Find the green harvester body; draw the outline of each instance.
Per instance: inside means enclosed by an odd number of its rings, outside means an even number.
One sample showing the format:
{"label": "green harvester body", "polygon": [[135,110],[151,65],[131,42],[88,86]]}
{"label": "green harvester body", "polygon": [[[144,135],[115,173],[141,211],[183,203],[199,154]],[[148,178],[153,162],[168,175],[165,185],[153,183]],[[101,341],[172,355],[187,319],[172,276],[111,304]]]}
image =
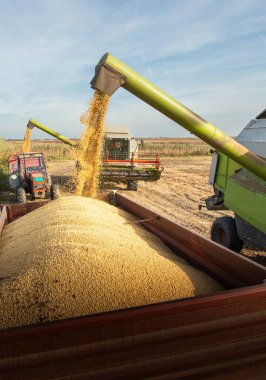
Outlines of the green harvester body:
{"label": "green harvester body", "polygon": [[[265,215],[266,195],[266,162],[264,158],[254,153],[249,149],[224,133],[216,127],[203,119],[143,77],[108,52],[101,59],[95,69],[95,75],[91,82],[92,88],[100,90],[111,96],[119,87],[123,87],[133,94],[177,123],[207,143],[215,149],[210,176],[210,182],[214,188],[214,195],[206,200],[207,208],[212,210],[223,209],[231,209],[235,215],[235,229],[238,235],[229,236],[230,240],[239,239],[243,241],[250,242],[266,250],[266,219]],[[232,226],[224,226],[220,224],[216,230],[214,240],[232,249],[241,250],[228,243],[228,235],[223,237],[227,227],[232,231]]]}

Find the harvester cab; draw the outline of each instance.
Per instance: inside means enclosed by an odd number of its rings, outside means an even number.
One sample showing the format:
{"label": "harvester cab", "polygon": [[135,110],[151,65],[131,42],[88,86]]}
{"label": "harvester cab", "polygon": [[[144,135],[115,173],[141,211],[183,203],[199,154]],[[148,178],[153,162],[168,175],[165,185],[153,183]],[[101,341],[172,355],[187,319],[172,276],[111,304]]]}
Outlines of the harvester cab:
{"label": "harvester cab", "polygon": [[45,198],[57,199],[60,195],[59,186],[51,183],[51,179],[46,169],[47,169],[44,156],[42,153],[36,153],[33,152],[29,153],[22,153],[11,156],[8,161],[9,169],[9,183],[11,187],[15,192],[16,202],[19,203],[27,203],[27,194],[30,194],[32,199]]}
{"label": "harvester cab", "polygon": [[123,160],[129,160],[133,154],[136,159],[138,155],[138,145],[136,140],[129,134],[129,130],[127,126],[109,126],[105,126],[103,145],[103,155],[104,159]]}

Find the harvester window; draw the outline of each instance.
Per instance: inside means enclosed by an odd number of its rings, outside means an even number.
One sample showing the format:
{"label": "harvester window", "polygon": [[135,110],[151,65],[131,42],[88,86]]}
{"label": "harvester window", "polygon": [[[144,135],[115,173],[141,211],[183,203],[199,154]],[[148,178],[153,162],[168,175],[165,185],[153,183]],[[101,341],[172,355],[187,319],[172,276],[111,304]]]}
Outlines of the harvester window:
{"label": "harvester window", "polygon": [[111,138],[106,140],[106,153],[105,151],[106,157],[107,155],[109,159],[117,159],[124,160],[129,158],[129,142],[127,139]]}

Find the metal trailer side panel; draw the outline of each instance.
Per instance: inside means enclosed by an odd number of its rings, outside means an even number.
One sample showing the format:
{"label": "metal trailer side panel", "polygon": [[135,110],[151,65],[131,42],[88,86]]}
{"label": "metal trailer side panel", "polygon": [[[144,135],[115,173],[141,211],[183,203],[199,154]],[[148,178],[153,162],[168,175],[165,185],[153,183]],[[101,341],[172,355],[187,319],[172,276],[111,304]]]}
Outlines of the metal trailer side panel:
{"label": "metal trailer side panel", "polygon": [[23,379],[91,379],[155,379],[174,378],[189,379],[208,378],[217,379],[224,375],[228,379],[235,379],[235,375],[240,371],[245,371],[245,379],[255,379],[266,374],[266,292],[264,285],[227,292],[216,295],[176,301],[73,319],[35,326],[0,331],[0,364],[1,380]]}

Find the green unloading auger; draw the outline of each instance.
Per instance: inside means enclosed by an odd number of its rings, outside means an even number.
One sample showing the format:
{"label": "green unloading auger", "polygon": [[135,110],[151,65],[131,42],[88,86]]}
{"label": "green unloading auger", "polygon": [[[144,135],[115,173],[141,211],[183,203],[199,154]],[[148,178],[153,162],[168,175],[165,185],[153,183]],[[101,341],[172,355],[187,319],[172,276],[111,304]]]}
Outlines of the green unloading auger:
{"label": "green unloading auger", "polygon": [[102,91],[110,96],[120,87],[123,87],[133,94],[147,103],[171,119],[185,128],[213,147],[220,151],[262,179],[266,181],[266,162],[233,139],[226,135],[216,127],[206,121],[140,75],[115,57],[107,52],[100,60],[95,69],[95,75],[91,82],[91,87]]}
{"label": "green unloading auger", "polygon": [[65,143],[74,147],[76,147],[76,144],[72,141],[66,137],[59,133],[53,130],[48,127],[43,125],[36,121],[32,119],[30,119],[27,125],[27,128],[34,129],[32,128],[36,127],[40,129],[58,139]]}

